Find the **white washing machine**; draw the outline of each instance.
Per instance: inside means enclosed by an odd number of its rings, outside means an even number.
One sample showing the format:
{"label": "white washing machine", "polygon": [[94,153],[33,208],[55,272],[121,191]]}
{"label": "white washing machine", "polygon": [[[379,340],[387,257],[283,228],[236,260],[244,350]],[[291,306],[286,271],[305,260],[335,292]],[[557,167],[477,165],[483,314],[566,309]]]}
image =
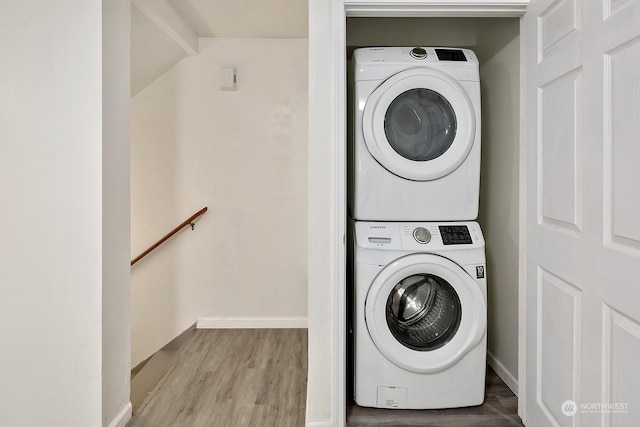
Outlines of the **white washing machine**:
{"label": "white washing machine", "polygon": [[466,49],[407,47],[356,48],[353,57],[351,74],[352,138],[349,144],[350,152],[350,214],[355,220],[378,221],[437,221],[474,220],[478,214],[480,171],[480,90],[478,61],[473,51]]}
{"label": "white washing machine", "polygon": [[410,223],[352,222],[354,238],[353,346],[354,400],[359,405],[368,407],[422,409],[451,408],[480,405],[484,401],[486,358],[486,282],[484,240],[479,225],[474,222]]}

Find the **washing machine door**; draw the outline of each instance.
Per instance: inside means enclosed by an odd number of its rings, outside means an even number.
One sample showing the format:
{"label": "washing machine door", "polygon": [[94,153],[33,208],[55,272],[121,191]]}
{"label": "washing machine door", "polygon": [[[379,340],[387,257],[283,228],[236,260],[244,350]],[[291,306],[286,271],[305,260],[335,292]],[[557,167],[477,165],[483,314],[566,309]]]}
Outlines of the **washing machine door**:
{"label": "washing machine door", "polygon": [[466,91],[455,79],[438,70],[425,67],[406,70],[394,75],[382,83],[368,98],[363,111],[363,133],[366,146],[373,157],[385,168],[399,177],[419,181],[433,180],[446,175],[455,170],[466,158],[474,143],[476,123],[473,105]]}
{"label": "washing machine door", "polygon": [[365,318],[368,331],[378,350],[391,362],[408,371],[419,373],[433,373],[441,371],[453,365],[482,340],[486,329],[486,302],[479,284],[458,265],[447,258],[432,254],[412,254],[401,258],[388,265],[375,278],[368,292],[365,305]]}

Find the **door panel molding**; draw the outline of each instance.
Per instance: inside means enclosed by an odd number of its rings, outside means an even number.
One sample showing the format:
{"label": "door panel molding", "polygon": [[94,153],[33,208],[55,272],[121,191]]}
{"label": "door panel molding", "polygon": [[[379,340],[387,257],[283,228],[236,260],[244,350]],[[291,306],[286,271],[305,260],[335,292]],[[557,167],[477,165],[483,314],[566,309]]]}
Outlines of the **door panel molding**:
{"label": "door panel molding", "polygon": [[[526,229],[524,280],[526,287],[526,357],[522,356],[526,378],[526,423],[537,427],[564,426],[633,425],[640,415],[640,400],[637,396],[640,378],[634,365],[640,356],[640,306],[631,302],[640,300],[640,262],[640,198],[636,195],[639,180],[640,147],[637,137],[640,132],[640,81],[637,76],[640,63],[640,0],[603,1],[579,0],[534,0],[524,19],[527,40],[523,47],[527,100],[525,105]],[[618,403],[629,406],[618,412],[608,411],[605,405]]]}
{"label": "door panel molding", "polygon": [[640,162],[640,145],[633,142],[640,133],[640,123],[633,114],[637,100],[632,96],[626,96],[629,87],[634,85],[633,79],[637,79],[637,71],[640,67],[640,36],[604,53],[604,150],[603,157],[604,183],[603,187],[605,208],[604,213],[605,246],[640,258],[640,206],[637,202],[637,187],[624,188],[616,187],[616,183],[621,181],[640,182],[640,173],[637,166]]}
{"label": "door panel molding", "polygon": [[582,116],[582,67],[578,67],[538,87],[538,224],[578,237],[582,235]]}
{"label": "door panel molding", "polygon": [[[577,32],[581,31],[580,9],[577,0],[557,0],[550,5],[538,18],[538,63],[543,62],[544,58],[556,49],[562,49],[561,43],[571,37],[575,37]],[[571,43],[571,39],[566,42]]]}
{"label": "door panel molding", "polygon": [[[538,297],[537,308],[537,367],[536,372],[537,394],[537,403],[545,415],[553,424],[564,425],[562,407],[567,395],[575,396],[576,401],[580,400],[580,361],[582,357],[581,347],[582,325],[582,292],[579,288],[556,275],[539,266],[538,270],[537,293]],[[559,311],[564,304],[565,310],[564,322],[558,323],[548,312]],[[567,378],[567,384],[546,384],[557,378],[562,378],[564,372],[571,369],[571,377]],[[576,413],[572,425],[580,426],[580,414]],[[543,352],[544,347],[550,347],[552,351]],[[543,374],[547,374],[550,378],[543,378]]]}

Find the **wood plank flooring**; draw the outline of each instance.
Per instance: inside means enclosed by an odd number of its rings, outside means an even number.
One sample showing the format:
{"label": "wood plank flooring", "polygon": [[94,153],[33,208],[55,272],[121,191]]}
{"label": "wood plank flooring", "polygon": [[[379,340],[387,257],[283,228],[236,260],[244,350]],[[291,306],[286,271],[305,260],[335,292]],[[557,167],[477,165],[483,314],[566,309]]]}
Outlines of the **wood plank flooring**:
{"label": "wood plank flooring", "polygon": [[307,363],[307,329],[228,329],[224,330],[196,330],[193,335],[185,344],[166,373],[134,414],[129,427],[162,427],[166,426],[211,427],[261,426],[296,427],[304,426],[305,418]]}
{"label": "wood plank flooring", "polygon": [[348,427],[386,426],[391,427],[414,427],[418,426],[457,427],[523,427],[517,412],[517,398],[495,373],[492,369],[487,368],[485,403],[476,407],[441,410],[397,410],[370,408],[363,408],[350,401],[347,409]]}
{"label": "wood plank flooring", "polygon": [[[307,365],[307,331],[303,329],[230,329],[226,330],[196,330],[180,350],[168,370],[135,412],[128,427],[171,427],[175,426],[202,427],[303,427],[305,420]],[[390,410],[359,407],[350,401],[347,406],[348,427],[388,426],[393,427],[436,426],[441,427],[522,427],[517,411],[517,398],[492,370],[488,368],[485,404],[477,407],[442,410]]]}

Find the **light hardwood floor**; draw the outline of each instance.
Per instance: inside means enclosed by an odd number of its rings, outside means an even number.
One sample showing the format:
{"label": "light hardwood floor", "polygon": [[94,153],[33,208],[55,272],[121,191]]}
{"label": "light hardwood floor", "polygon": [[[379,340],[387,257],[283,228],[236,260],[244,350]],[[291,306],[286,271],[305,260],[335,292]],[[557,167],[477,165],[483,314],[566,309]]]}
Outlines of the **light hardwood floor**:
{"label": "light hardwood floor", "polygon": [[[135,412],[129,427],[171,427],[175,426],[196,427],[303,427],[305,420],[307,365],[307,331],[303,329],[230,329],[226,330],[196,330],[180,350],[165,374]],[[349,401],[347,411],[349,427],[387,426],[392,427],[426,426],[449,427],[522,427],[517,411],[517,399],[493,371],[488,368],[485,403],[477,407],[443,410],[393,410],[362,408]]]}
{"label": "light hardwood floor", "polygon": [[217,330],[196,330],[193,335],[183,346],[167,372],[144,400],[128,425],[130,427],[162,427],[166,426],[211,427],[222,426],[226,427],[257,426],[297,427],[304,426],[305,416],[307,366],[307,329],[221,329]]}

